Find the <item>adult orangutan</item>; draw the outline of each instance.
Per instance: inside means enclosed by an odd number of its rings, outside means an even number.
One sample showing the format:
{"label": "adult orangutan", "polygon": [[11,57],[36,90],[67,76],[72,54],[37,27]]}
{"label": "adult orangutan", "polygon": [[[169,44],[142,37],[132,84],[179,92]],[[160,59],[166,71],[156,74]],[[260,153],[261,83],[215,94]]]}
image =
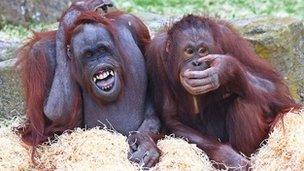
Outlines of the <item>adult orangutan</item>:
{"label": "adult orangutan", "polygon": [[290,95],[288,89],[284,84],[281,76],[254,53],[247,41],[240,37],[228,23],[207,17],[190,15],[183,18],[157,35],[147,48],[147,55],[149,67],[149,71],[154,89],[154,96],[157,112],[161,114],[161,118],[168,132],[187,139],[206,152],[211,159],[219,163],[215,165],[220,168],[225,166],[234,167],[242,166],[238,169],[249,169],[248,160],[239,153],[248,156],[257,150],[260,144],[267,136],[273,123],[279,114],[297,105]]}
{"label": "adult orangutan", "polygon": [[77,2],[63,16],[58,30],[44,33],[36,33],[33,39],[20,50],[19,66],[25,91],[26,107],[26,112],[29,123],[21,131],[24,142],[34,146],[43,142],[55,134],[60,134],[66,130],[72,129],[78,126],[89,128],[99,126],[107,126],[125,135],[129,135],[128,140],[130,147],[130,159],[146,167],[152,166],[158,161],[159,151],[151,137],[159,131],[160,123],[154,112],[152,104],[147,93],[148,85],[144,58],[145,46],[150,40],[149,32],[145,25],[135,16],[118,11],[109,12],[110,3],[100,0],[90,0],[92,1]]}

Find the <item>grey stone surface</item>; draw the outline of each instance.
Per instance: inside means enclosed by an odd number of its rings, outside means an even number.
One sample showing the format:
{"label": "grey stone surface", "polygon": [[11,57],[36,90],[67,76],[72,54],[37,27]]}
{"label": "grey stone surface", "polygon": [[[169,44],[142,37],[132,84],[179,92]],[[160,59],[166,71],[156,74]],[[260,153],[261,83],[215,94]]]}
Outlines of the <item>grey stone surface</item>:
{"label": "grey stone surface", "polygon": [[303,21],[291,18],[283,18],[263,17],[261,18],[255,18],[244,20],[235,21],[233,22],[235,26],[245,38],[249,40],[253,45],[253,46],[260,57],[268,61],[282,73],[284,77],[286,82],[289,86],[291,92],[294,98],[300,101],[304,102],[304,57],[304,28]]}
{"label": "grey stone surface", "polygon": [[76,1],[74,0],[1,0],[0,3],[0,12],[1,18],[15,24],[26,23],[31,21],[36,22],[54,22],[60,17],[62,13],[66,8],[70,6],[71,2]]}
{"label": "grey stone surface", "polygon": [[10,59],[15,58],[16,51],[20,44],[20,42],[14,41],[4,41],[0,40],[0,62]]}
{"label": "grey stone surface", "polygon": [[171,20],[176,20],[176,18],[172,18],[164,17],[156,14],[148,13],[138,12],[133,14],[139,17],[139,18],[143,20],[143,21],[149,28],[150,32],[152,36],[152,37],[161,29],[169,23],[170,23]]}
{"label": "grey stone surface", "polygon": [[19,77],[14,68],[14,65],[16,60],[15,59],[11,59],[3,62],[0,62],[0,116],[8,119],[14,116],[22,114],[23,112],[24,105],[22,92],[20,90],[20,81]]}

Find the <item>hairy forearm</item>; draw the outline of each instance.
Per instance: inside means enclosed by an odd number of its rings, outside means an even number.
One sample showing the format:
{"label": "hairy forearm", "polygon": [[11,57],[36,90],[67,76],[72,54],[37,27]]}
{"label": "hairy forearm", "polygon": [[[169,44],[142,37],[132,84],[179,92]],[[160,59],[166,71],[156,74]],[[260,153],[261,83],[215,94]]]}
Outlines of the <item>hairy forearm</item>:
{"label": "hairy forearm", "polygon": [[263,93],[274,92],[276,89],[273,83],[270,81],[264,78],[260,77],[255,74],[251,73],[244,65],[242,65],[237,59],[233,58],[230,60],[232,60],[229,68],[226,72],[222,72],[225,73],[221,76],[225,79],[223,80],[224,86],[229,87],[230,90],[235,93],[242,95],[249,94],[247,93],[253,92],[258,93],[256,92]]}
{"label": "hairy forearm", "polygon": [[259,91],[268,92],[272,92],[276,90],[276,88],[274,84],[270,81],[266,79],[256,76],[248,72],[246,74],[247,79],[249,83],[252,87],[253,88]]}
{"label": "hairy forearm", "polygon": [[153,134],[159,133],[160,129],[160,121],[158,117],[156,116],[151,116],[147,118],[146,118],[143,122],[141,126],[139,127],[138,131],[148,133],[155,133]]}
{"label": "hairy forearm", "polygon": [[196,144],[199,148],[203,150],[208,154],[209,154],[212,152],[217,150],[222,144],[218,141],[217,142],[216,138],[206,136],[195,130],[187,126],[176,120],[170,120],[165,123],[170,132],[176,135],[176,136],[185,138],[191,143],[192,143]]}

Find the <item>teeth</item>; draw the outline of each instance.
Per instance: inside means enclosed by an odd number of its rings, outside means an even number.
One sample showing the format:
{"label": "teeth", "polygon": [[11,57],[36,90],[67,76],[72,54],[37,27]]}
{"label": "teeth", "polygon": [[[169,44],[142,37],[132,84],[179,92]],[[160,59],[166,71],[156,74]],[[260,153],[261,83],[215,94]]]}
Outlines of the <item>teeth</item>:
{"label": "teeth", "polygon": [[102,90],[107,90],[111,88],[111,85],[103,87],[102,86]]}
{"label": "teeth", "polygon": [[106,74],[105,73],[101,73],[103,74],[100,74],[100,79],[102,79],[106,78]]}
{"label": "teeth", "polygon": [[97,79],[103,79],[107,78],[110,74],[109,71],[105,71],[107,72],[104,72],[100,74],[99,73],[99,78]]}
{"label": "teeth", "polygon": [[[101,73],[97,74],[99,75],[94,76],[93,81],[96,82],[98,80],[102,80],[106,79],[109,75],[114,76],[115,75],[114,71],[110,70],[112,71],[105,71]],[[106,88],[110,88],[110,86],[106,86],[108,87],[103,87]]]}
{"label": "teeth", "polygon": [[106,78],[106,74],[105,73],[101,73],[103,74],[100,74],[100,79],[102,79]]}

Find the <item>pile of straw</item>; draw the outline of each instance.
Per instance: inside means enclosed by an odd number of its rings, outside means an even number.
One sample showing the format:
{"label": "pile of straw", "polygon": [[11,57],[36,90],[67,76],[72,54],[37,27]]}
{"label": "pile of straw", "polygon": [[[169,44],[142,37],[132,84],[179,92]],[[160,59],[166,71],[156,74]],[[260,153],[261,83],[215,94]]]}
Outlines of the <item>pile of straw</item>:
{"label": "pile of straw", "polygon": [[0,170],[30,170],[33,166],[31,162],[31,153],[30,149],[26,146],[23,145],[20,139],[14,132],[12,128],[12,125],[8,126],[7,125],[3,123],[0,127]]}
{"label": "pile of straw", "polygon": [[[37,160],[40,165],[40,169],[79,170],[120,170],[135,171],[143,168],[133,163],[132,163],[127,159],[127,155],[129,148],[126,142],[126,138],[120,134],[97,128],[85,131],[81,129],[77,129],[70,134],[66,133],[56,138],[56,142],[41,146],[38,150],[38,156]],[[206,155],[194,145],[189,144],[183,140],[169,137],[157,143],[162,152],[160,163],[152,170],[167,170],[169,169],[174,170],[178,169],[183,170],[190,170],[204,168],[204,170],[210,170],[212,167]]]}
{"label": "pile of straw", "polygon": [[66,133],[56,138],[56,142],[51,143],[40,147],[37,152],[38,152],[38,156],[36,160],[40,164],[39,168],[45,169],[73,170],[110,170],[114,168],[117,170],[124,170],[129,171],[136,170],[134,165],[131,164],[127,158],[128,146],[126,142],[126,138],[120,134],[104,130],[100,130],[96,128],[86,131],[81,129],[77,129],[70,134]]}
{"label": "pile of straw", "polygon": [[[53,141],[38,147],[35,157],[36,165],[32,164],[31,159],[31,149],[22,144],[19,137],[14,133],[10,127],[1,126],[0,131],[0,170],[31,170],[35,169],[52,170],[121,170],[134,171],[144,169],[139,166],[131,162],[127,159],[128,147],[125,137],[118,133],[96,128],[88,130],[76,129],[73,131],[59,136]],[[278,123],[263,147],[252,157],[252,164],[253,170],[304,170],[304,110],[291,112],[285,116],[283,120]],[[212,165],[206,154],[199,149],[194,145],[188,143],[184,140],[171,137],[166,137],[165,139],[158,142],[158,146],[162,152],[161,153],[160,161],[152,170],[215,170]]]}
{"label": "pile of straw", "polygon": [[258,171],[273,170],[304,170],[304,109],[298,111],[290,112],[276,125],[274,130],[271,134],[269,138],[265,141],[266,145],[262,146],[259,151],[252,157],[253,169]]}
{"label": "pile of straw", "polygon": [[214,170],[211,163],[208,158],[206,154],[202,152],[203,151],[196,147],[196,145],[187,143],[185,140],[171,137],[167,137],[163,140],[160,140],[157,145],[162,152],[160,159],[160,162],[151,170],[170,170],[174,171],[179,170],[183,171],[186,170],[203,170],[205,171],[210,170]]}
{"label": "pile of straw", "polygon": [[[77,129],[70,133],[66,133],[60,136],[56,137],[56,139],[41,146],[36,149],[35,161],[36,165],[33,165],[31,161],[31,149],[22,144],[19,137],[9,128],[0,128],[0,145],[4,148],[0,148],[0,170],[30,170],[34,169],[53,170],[119,170],[134,171],[144,169],[134,163],[132,163],[128,160],[127,155],[129,148],[125,137],[118,133],[96,128],[88,130]],[[159,141],[158,146],[162,152],[160,162],[153,168],[151,170],[207,170],[211,170],[212,168],[207,156],[199,149],[195,145],[187,143],[185,140],[169,137]]]}

